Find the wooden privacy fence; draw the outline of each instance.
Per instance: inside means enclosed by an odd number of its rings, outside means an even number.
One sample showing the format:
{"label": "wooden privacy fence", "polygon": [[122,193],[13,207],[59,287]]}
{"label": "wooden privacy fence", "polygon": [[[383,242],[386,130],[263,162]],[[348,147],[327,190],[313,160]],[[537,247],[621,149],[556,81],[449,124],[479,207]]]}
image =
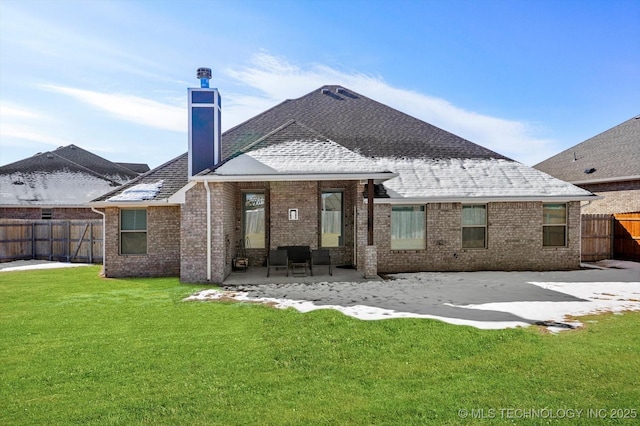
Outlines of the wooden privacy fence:
{"label": "wooden privacy fence", "polygon": [[588,215],[582,215],[582,246],[581,261],[590,262],[613,258],[613,216],[609,214],[590,214]]}
{"label": "wooden privacy fence", "polygon": [[640,262],[640,213],[636,213],[614,214],[614,258]]}
{"label": "wooden privacy fence", "polygon": [[94,263],[102,263],[103,234],[102,229],[103,225],[101,220],[44,220],[40,221],[20,220],[2,220],[0,224],[0,262],[4,262],[25,259],[34,259],[71,262]]}

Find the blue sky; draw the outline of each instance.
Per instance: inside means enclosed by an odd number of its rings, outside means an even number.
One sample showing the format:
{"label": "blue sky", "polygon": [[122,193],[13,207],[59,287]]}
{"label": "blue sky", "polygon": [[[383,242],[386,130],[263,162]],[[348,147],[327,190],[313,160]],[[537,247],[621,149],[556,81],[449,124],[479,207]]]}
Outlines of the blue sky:
{"label": "blue sky", "polygon": [[201,66],[213,68],[212,87],[219,87],[223,102],[223,131],[287,99],[299,97],[325,84],[339,84],[531,166],[640,113],[640,0],[482,1],[433,0],[249,1],[125,1],[1,0],[0,5],[0,165],[73,143],[113,161],[147,163],[154,168],[187,150],[186,88],[199,86],[194,71]]}

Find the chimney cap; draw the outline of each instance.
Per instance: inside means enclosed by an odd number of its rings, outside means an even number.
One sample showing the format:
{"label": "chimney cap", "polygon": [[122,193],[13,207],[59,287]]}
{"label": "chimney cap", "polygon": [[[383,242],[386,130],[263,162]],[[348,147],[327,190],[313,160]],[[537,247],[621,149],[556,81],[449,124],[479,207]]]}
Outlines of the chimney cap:
{"label": "chimney cap", "polygon": [[207,79],[211,79],[212,75],[211,69],[210,68],[202,67],[197,69],[197,78],[201,79],[205,78]]}

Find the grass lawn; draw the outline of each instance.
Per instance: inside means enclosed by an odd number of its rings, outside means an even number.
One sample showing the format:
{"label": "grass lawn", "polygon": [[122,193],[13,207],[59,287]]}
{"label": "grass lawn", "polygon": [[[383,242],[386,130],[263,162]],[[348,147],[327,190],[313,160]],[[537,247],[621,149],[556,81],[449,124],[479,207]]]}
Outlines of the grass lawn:
{"label": "grass lawn", "polygon": [[[535,329],[481,330],[422,319],[361,321],[327,309],[306,314],[253,304],[180,301],[202,287],[181,285],[177,279],[99,279],[97,267],[0,273],[0,425],[56,424],[274,424],[478,424],[501,423],[534,424],[603,424],[633,424],[640,415],[640,312],[584,318],[586,328],[550,336]],[[612,414],[635,416],[635,420],[611,420]],[[527,414],[553,418],[523,419]]]}

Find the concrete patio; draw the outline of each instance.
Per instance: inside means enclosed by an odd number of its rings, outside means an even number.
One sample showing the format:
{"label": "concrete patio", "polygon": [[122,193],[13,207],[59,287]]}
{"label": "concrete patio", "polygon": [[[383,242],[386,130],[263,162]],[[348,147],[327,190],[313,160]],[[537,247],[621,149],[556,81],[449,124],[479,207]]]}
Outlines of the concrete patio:
{"label": "concrete patio", "polygon": [[313,277],[307,269],[307,276],[294,276],[290,270],[288,276],[283,268],[276,270],[272,267],[270,277],[267,277],[267,267],[251,267],[245,272],[234,271],[227,277],[223,283],[224,286],[239,286],[252,285],[275,284],[290,284],[294,283],[303,284],[323,283],[346,282],[358,283],[362,282],[381,281],[381,278],[369,279],[365,279],[362,273],[353,268],[333,267],[333,275],[330,275],[327,266],[317,266]]}

